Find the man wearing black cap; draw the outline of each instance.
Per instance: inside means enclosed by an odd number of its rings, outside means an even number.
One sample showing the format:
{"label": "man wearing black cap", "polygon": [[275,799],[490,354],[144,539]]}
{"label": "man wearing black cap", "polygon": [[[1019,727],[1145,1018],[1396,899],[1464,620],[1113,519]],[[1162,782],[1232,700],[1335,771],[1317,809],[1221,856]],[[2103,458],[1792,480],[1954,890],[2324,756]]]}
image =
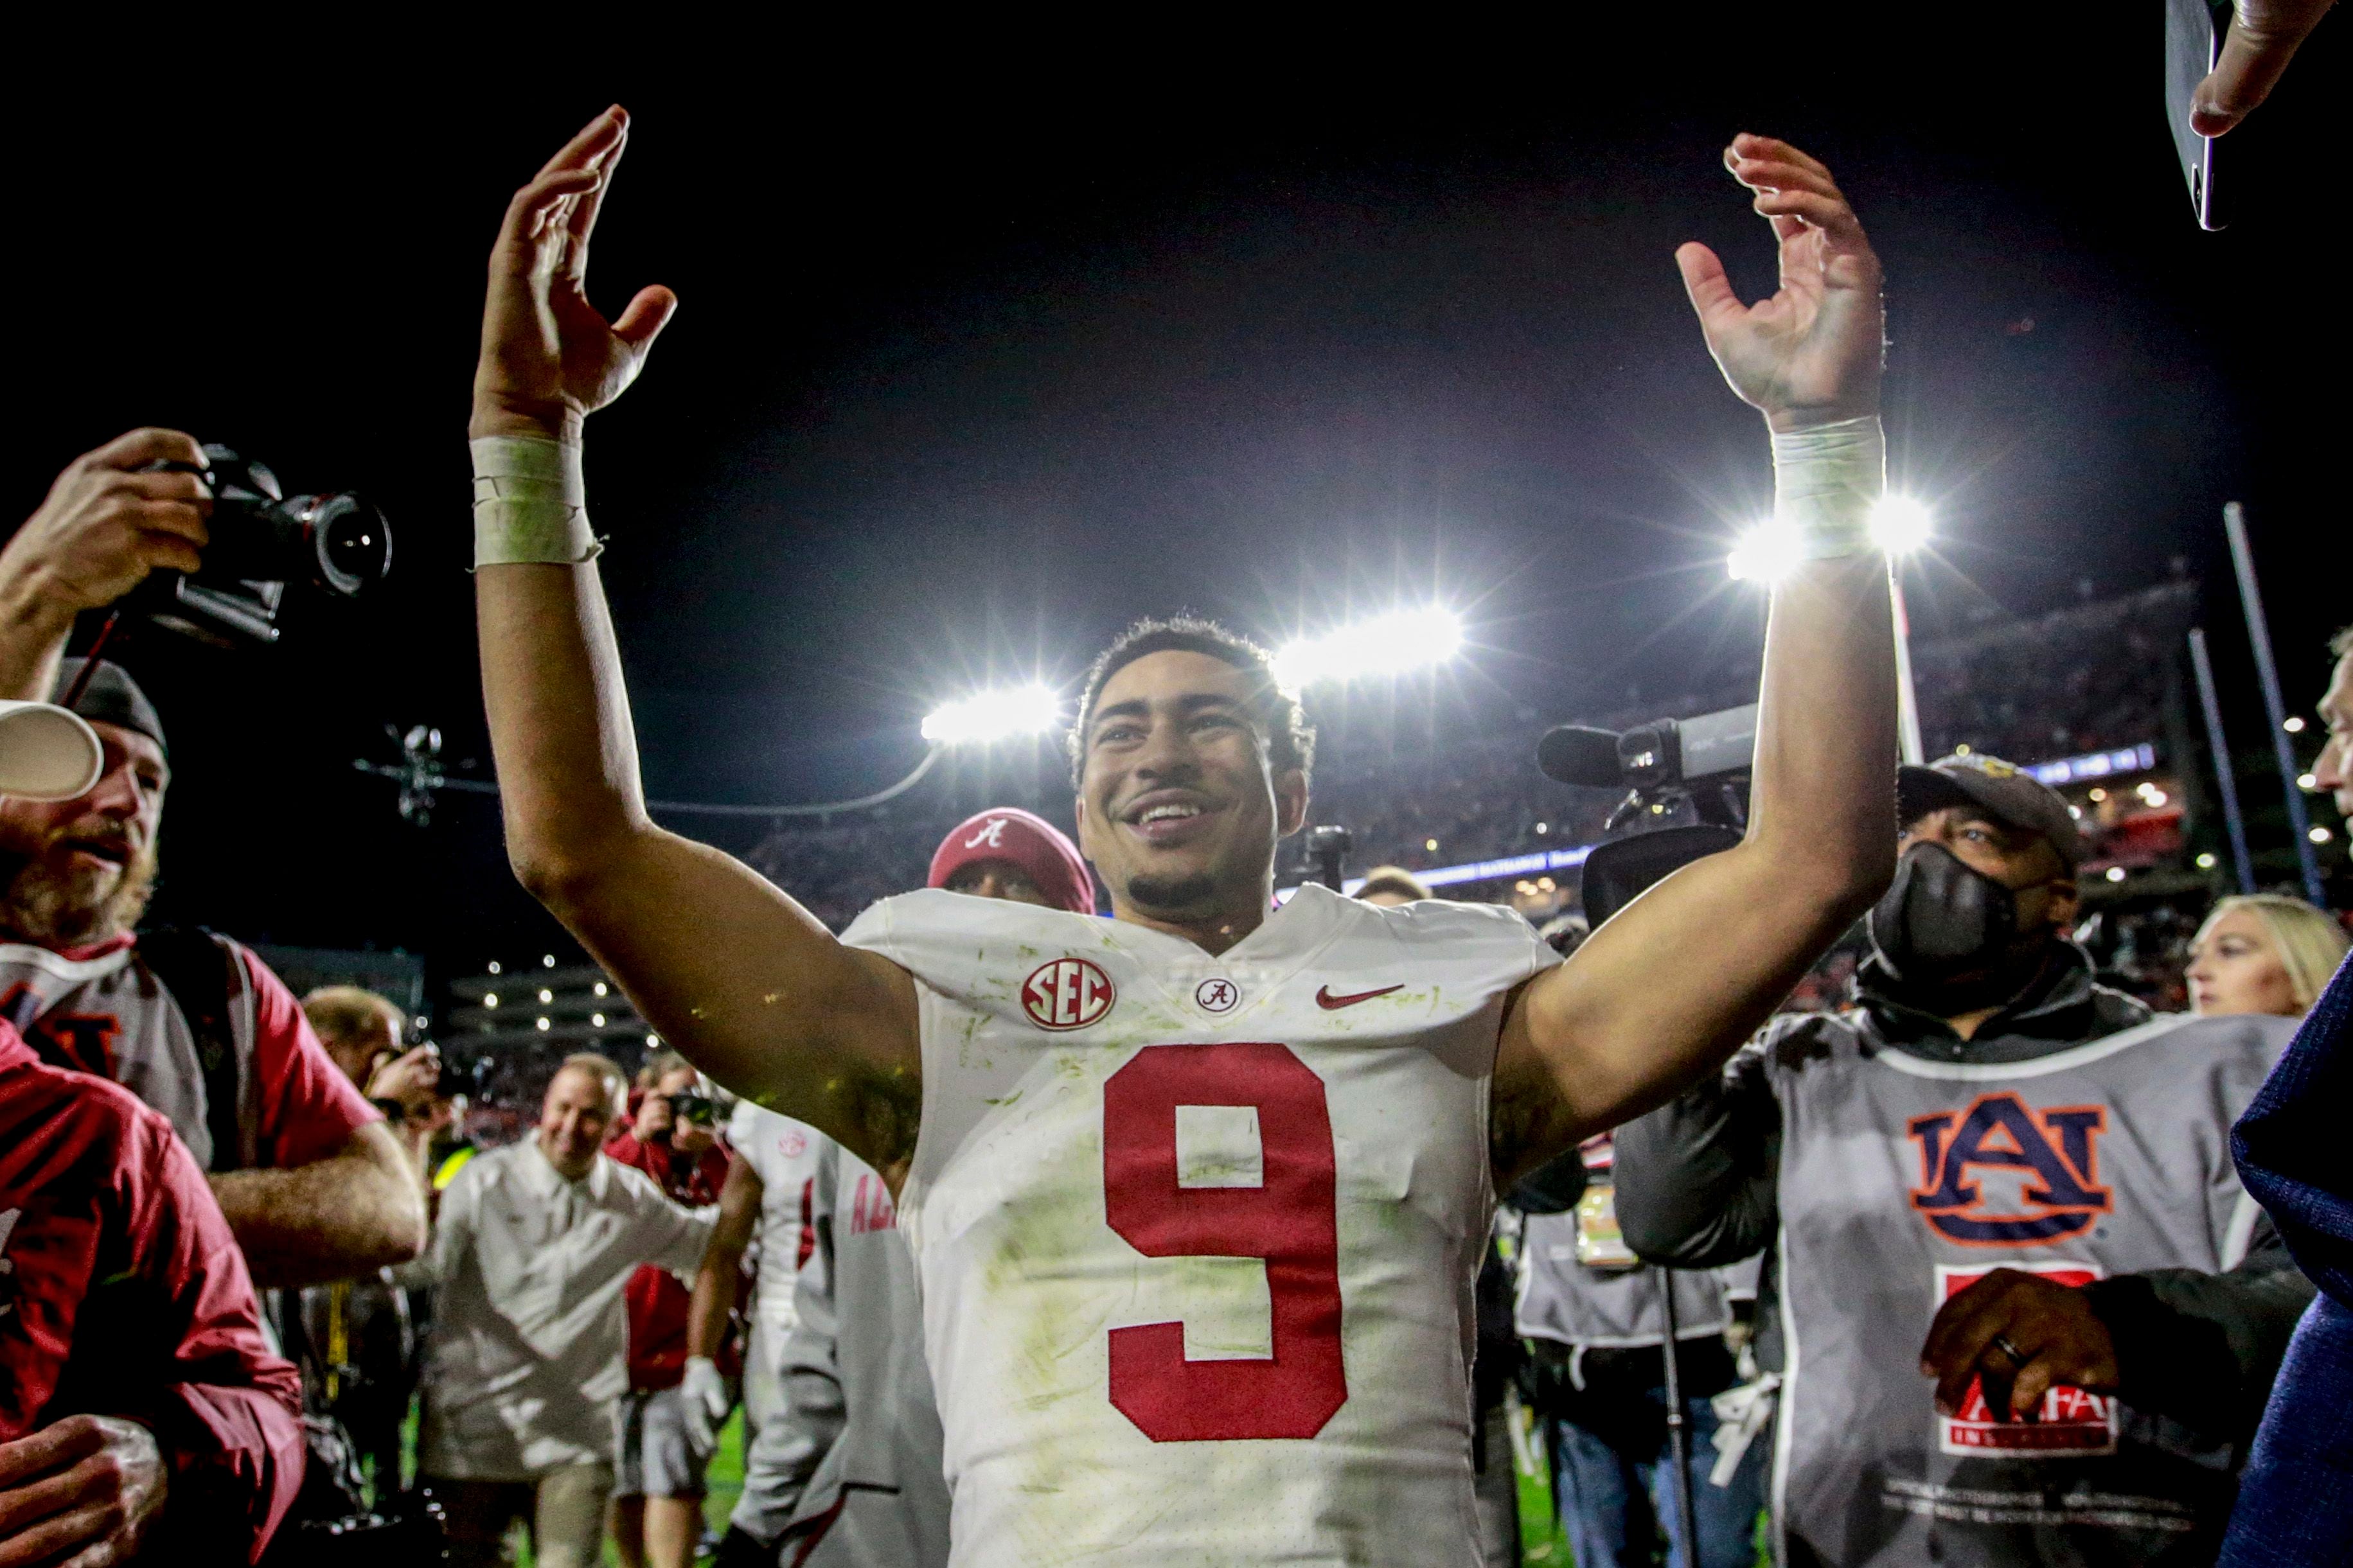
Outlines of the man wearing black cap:
{"label": "man wearing black cap", "polygon": [[[170,1541],[174,1561],[246,1564],[257,1558],[291,1501],[303,1469],[299,1385],[293,1368],[266,1347],[246,1268],[195,1163],[161,1117],[117,1087],[38,1062],[6,1019],[0,1017],[0,1562],[114,1563]],[[102,767],[102,746],[91,728],[56,706],[0,700],[0,795],[49,800],[85,792]]]}
{"label": "man wearing black cap", "polygon": [[[152,890],[168,767],[161,717],[138,686],[120,667],[100,662],[74,701],[103,745],[98,782],[69,800],[0,796],[0,1011],[47,1062],[116,1080],[164,1116],[205,1169],[256,1279],[268,1286],[353,1277],[415,1256],[425,1236],[420,1195],[383,1117],[333,1066],[285,984],[242,945],[198,931],[132,933]],[[72,691],[84,666],[67,659],[55,679],[59,695]]]}
{"label": "man wearing black cap", "polygon": [[1784,1380],[1773,1486],[1774,1525],[1785,1563],[2211,1563],[2232,1501],[2232,1471],[2309,1290],[2230,1165],[2227,1134],[2294,1029],[2287,1019],[2162,1017],[2094,981],[2088,957],[2070,940],[2084,843],[2063,798],[2000,759],[1966,754],[1900,771],[1898,874],[1873,913],[1852,1012],[1778,1017],[1714,1080],[1619,1131],[1616,1207],[1627,1241],[1649,1259],[1699,1268],[1770,1247],[1762,1352]]}

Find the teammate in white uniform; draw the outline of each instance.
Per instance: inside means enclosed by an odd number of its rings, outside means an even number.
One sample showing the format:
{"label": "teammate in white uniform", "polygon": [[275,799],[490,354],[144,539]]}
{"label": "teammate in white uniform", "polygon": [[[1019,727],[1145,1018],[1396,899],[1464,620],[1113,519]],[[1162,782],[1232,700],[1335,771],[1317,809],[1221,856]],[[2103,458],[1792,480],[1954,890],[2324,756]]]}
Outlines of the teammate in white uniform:
{"label": "teammate in white uniform", "polygon": [[943,1408],[958,1568],[1018,1563],[1473,1564],[1469,1375],[1473,1270],[1493,1188],[1719,1065],[1886,882],[1892,867],[1894,685],[1884,562],[1869,552],[1865,513],[1880,485],[1878,265],[1826,170],[1782,142],[1743,136],[1725,155],[1780,240],[1780,292],[1744,308],[1703,246],[1677,257],[1717,363],[1774,429],[1780,511],[1800,561],[1773,591],[1749,834],[1741,845],[1663,880],[1562,964],[1509,914],[1453,905],[1378,910],[1308,889],[1270,915],[1275,843],[1304,823],[1313,734],[1254,646],[1199,622],[1148,626],[1097,661],[1073,732],[1080,843],[1110,893],[1113,921],[925,890],[882,903],[840,941],[765,879],[721,854],[653,826],[644,809],[622,682],[577,473],[583,419],[629,384],[675,300],[649,288],[609,326],[585,298],[586,245],[628,128],[617,109],[591,122],[512,203],[493,257],[474,413],[479,623],[511,856],[522,878],[622,982],[650,1023],[724,1084],[832,1135],[898,1188]]}

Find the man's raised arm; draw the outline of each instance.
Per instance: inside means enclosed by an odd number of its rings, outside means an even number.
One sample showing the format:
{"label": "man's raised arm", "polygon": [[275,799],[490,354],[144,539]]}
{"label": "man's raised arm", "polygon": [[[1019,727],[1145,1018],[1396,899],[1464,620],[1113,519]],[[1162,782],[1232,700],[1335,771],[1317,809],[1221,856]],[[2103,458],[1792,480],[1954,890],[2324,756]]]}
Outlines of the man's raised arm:
{"label": "man's raised arm", "polygon": [[840,946],[816,919],[732,858],[656,827],[646,814],[625,687],[580,489],[580,447],[586,417],[625,391],[677,302],[667,288],[644,288],[609,325],[586,299],[587,243],[629,129],[617,106],[590,122],[510,204],[492,258],[470,432],[475,458],[477,604],[485,691],[512,863],[520,879],[586,944],[660,1034],[724,1085],[825,1131],[885,1170],[912,1152],[918,1057],[913,982],[889,962]]}
{"label": "man's raised arm", "polygon": [[1868,542],[1867,510],[1879,492],[1883,464],[1877,416],[1883,331],[1879,267],[1855,216],[1822,164],[1779,141],[1743,134],[1726,151],[1726,164],[1772,225],[1779,248],[1780,287],[1771,298],[1743,307],[1711,250],[1688,243],[1676,257],[1712,353],[1736,393],[1765,414],[1776,449],[1777,521],[1805,557],[1774,586],[1767,640],[1749,825],[1741,845],[1677,871],[1601,927],[1568,963],[1527,984],[1508,1014],[1496,1068],[1493,1152],[1506,1178],[1658,1104],[1719,1064],[1761,1024],[1825,946],[1868,908],[1892,878],[1894,852],[1895,691],[1887,565]]}

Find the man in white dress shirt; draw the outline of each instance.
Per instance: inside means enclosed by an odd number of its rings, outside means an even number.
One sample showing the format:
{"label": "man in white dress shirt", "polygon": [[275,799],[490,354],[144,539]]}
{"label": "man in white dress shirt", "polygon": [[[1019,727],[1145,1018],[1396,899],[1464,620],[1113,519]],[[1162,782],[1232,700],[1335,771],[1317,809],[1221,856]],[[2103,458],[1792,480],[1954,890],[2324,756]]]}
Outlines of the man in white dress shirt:
{"label": "man in white dress shirt", "polygon": [[626,1088],[620,1068],[601,1055],[570,1056],[550,1080],[535,1137],[476,1157],[446,1189],[428,1254],[399,1274],[403,1283],[434,1283],[439,1291],[424,1376],[426,1413],[419,1456],[419,1474],[448,1509],[451,1565],[498,1563],[503,1537],[516,1517],[528,1518],[540,1568],[587,1568],[597,1563],[612,1477],[612,1403],[626,1389],[624,1286],[640,1263],[692,1271],[711,1235],[714,1210],[691,1211],[671,1202],[651,1179],[603,1155],[600,1149]]}

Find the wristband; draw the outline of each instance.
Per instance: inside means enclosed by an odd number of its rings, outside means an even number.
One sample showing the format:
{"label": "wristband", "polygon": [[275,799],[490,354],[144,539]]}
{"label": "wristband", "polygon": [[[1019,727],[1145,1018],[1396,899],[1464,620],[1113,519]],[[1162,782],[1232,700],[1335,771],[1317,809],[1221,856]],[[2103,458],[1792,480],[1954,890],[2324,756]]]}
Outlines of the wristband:
{"label": "wristband", "polygon": [[603,548],[589,530],[579,447],[545,437],[491,437],[470,440],[474,476],[475,567],[509,563],[582,563],[596,557]]}
{"label": "wristband", "polygon": [[1874,549],[1869,516],[1884,486],[1884,440],[1878,416],[1873,415],[1771,435],[1775,466],[1775,523],[1799,558],[1810,560],[1852,555]]}
{"label": "wristband", "polygon": [[370,1100],[370,1103],[383,1113],[387,1122],[394,1127],[401,1126],[407,1119],[406,1106],[399,1100],[388,1097],[375,1097]]}

